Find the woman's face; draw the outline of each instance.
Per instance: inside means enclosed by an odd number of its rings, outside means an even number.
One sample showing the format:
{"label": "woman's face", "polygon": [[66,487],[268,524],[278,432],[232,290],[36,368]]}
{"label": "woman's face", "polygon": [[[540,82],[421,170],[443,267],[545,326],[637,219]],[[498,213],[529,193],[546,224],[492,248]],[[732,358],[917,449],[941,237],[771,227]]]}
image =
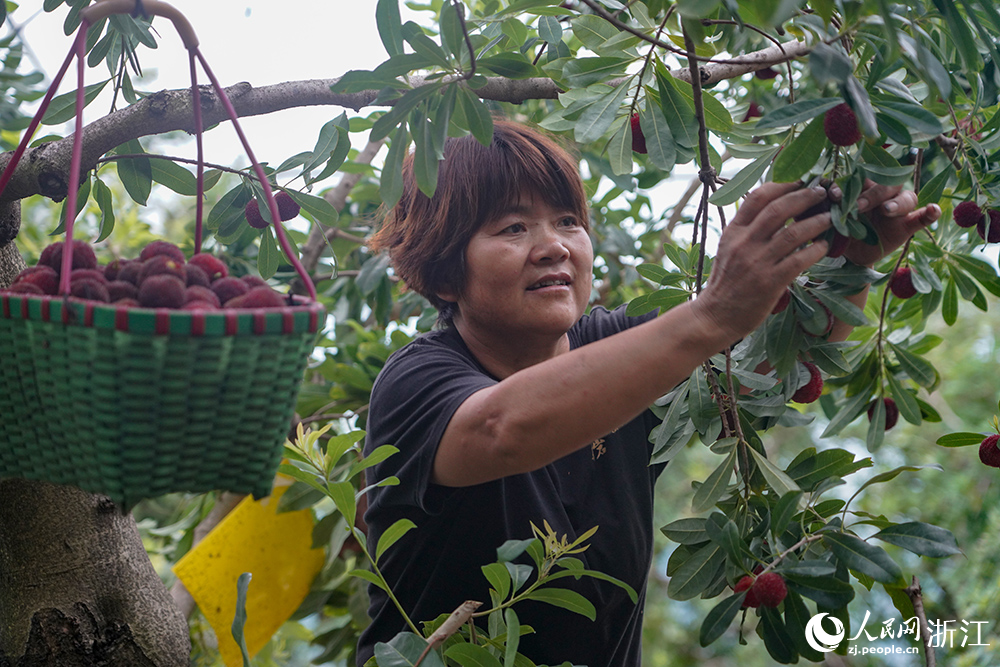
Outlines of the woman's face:
{"label": "woman's face", "polygon": [[472,237],[465,251],[466,267],[465,285],[460,295],[440,295],[458,304],[458,316],[464,328],[474,328],[476,333],[524,336],[561,337],[583,314],[591,295],[593,251],[587,229],[573,212],[553,208],[537,196],[526,195],[505,215],[485,225]]}

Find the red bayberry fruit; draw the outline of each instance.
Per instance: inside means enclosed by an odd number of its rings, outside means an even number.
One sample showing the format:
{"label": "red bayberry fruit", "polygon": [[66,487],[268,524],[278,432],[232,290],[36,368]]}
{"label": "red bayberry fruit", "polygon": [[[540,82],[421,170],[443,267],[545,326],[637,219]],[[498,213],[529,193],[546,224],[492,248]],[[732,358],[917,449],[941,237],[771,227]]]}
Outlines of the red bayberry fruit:
{"label": "red bayberry fruit", "polygon": [[193,311],[216,310],[220,309],[212,303],[199,300],[194,300],[186,302],[181,308],[181,310]]}
{"label": "red bayberry fruit", "polygon": [[1000,210],[994,209],[990,209],[987,215],[982,218],[977,224],[977,231],[981,238],[990,243],[1000,242]]}
{"label": "red bayberry fruit", "polygon": [[[899,409],[894,399],[887,397],[882,399],[885,411],[885,430],[887,431],[891,429],[897,424],[899,416]],[[867,412],[869,421],[873,419],[877,402],[873,401],[870,405]]]}
{"label": "red bayberry fruit", "polygon": [[135,261],[133,260],[121,265],[115,279],[117,280],[129,282],[137,286],[139,282],[139,277],[143,266],[143,262]]}
{"label": "red bayberry fruit", "polygon": [[21,294],[42,295],[47,294],[36,284],[26,281],[22,281],[13,284],[4,290],[1,290],[8,293]]}
{"label": "red bayberry fruit", "polygon": [[[83,268],[94,269],[99,265],[93,249],[88,243],[80,240],[73,240],[71,269]],[[37,264],[51,266],[57,273],[61,273],[62,255],[64,246],[64,242],[56,242],[42,250]]]}
{"label": "red bayberry fruit", "polygon": [[300,206],[291,196],[288,192],[281,190],[275,196],[275,200],[279,213],[279,217],[281,221],[287,221],[297,217],[300,211]]}
{"label": "red bayberry fruit", "polygon": [[740,608],[756,608],[761,605],[753,589],[754,578],[749,575],[745,575],[738,582],[734,588],[734,593],[740,593],[746,591],[746,595]]}
{"label": "red bayberry fruit", "polygon": [[761,107],[755,102],[751,101],[745,114],[743,118],[742,122],[746,122],[751,119],[763,116],[763,111]]}
{"label": "red bayberry fruit", "polygon": [[855,113],[847,103],[841,103],[826,112],[824,120],[824,128],[826,136],[835,146],[850,146],[861,140],[862,136]]}
{"label": "red bayberry fruit", "polygon": [[150,276],[141,283],[138,293],[138,300],[141,306],[149,308],[179,308],[184,305],[186,287],[183,281],[175,275],[165,274],[159,274]]}
{"label": "red bayberry fruit", "polygon": [[953,212],[953,219],[957,225],[963,228],[970,228],[976,226],[984,219],[986,215],[981,207],[975,201],[964,201],[957,205]]}
{"label": "red bayberry fruit", "polygon": [[144,262],[156,256],[165,255],[173,259],[182,264],[186,261],[184,254],[179,247],[172,243],[161,240],[156,240],[148,244],[140,253],[139,260]]}
{"label": "red bayberry fruit", "polygon": [[122,299],[136,299],[138,294],[138,288],[131,282],[120,280],[116,280],[109,282],[106,286],[111,301],[116,302]]}
{"label": "red bayberry fruit", "polygon": [[110,302],[110,297],[107,289],[102,283],[92,278],[81,278],[72,282],[70,288],[70,295],[81,299],[104,302]]}
{"label": "red bayberry fruit", "polygon": [[189,263],[185,265],[186,283],[189,286],[202,286],[207,288],[210,287],[211,281],[205,271],[195,264]]}
{"label": "red bayberry fruit", "polygon": [[249,274],[248,274],[241,277],[240,279],[244,282],[250,287],[269,286],[267,282],[258,276]]}
{"label": "red bayberry fruit", "polygon": [[825,323],[822,331],[811,330],[804,326],[800,326],[804,333],[812,337],[822,337],[828,335],[832,330],[835,323],[835,319],[831,311],[827,306],[817,299],[813,298],[813,302],[825,314]]}
{"label": "red bayberry fruit", "polygon": [[225,308],[278,308],[287,305],[283,296],[279,293],[269,287],[254,287],[245,294],[225,302]]}
{"label": "red bayberry fruit", "polygon": [[208,287],[197,285],[189,285],[185,292],[185,302],[198,301],[206,302],[211,304],[217,308],[221,307],[221,303],[218,296]]}
{"label": "red bayberry fruit", "polygon": [[635,153],[646,154],[647,152],[646,140],[640,125],[639,113],[634,113],[630,119],[632,134],[632,148]]}
{"label": "red bayberry fruit", "polygon": [[774,572],[767,572],[757,577],[753,585],[752,590],[758,600],[761,607],[777,607],[785,598],[787,594],[787,587],[782,577],[778,574]]}
{"label": "red bayberry fruit", "polygon": [[49,266],[43,265],[37,265],[25,269],[19,273],[13,282],[14,285],[25,283],[33,284],[41,289],[40,293],[52,295],[56,294],[58,288],[59,276],[56,270]]}
{"label": "red bayberry fruit", "polygon": [[213,281],[211,287],[212,291],[217,295],[221,303],[223,304],[232,299],[247,293],[250,289],[246,282],[238,278],[230,276]]}
{"label": "red bayberry fruit", "polygon": [[917,291],[913,283],[912,274],[912,269],[909,267],[900,267],[895,270],[888,283],[889,288],[896,297],[902,299],[908,299],[916,295]]}
{"label": "red bayberry fruit", "polygon": [[803,362],[803,366],[808,370],[810,376],[808,381],[797,389],[790,400],[800,403],[811,403],[817,400],[822,393],[823,387],[823,382],[821,374],[817,366],[809,362]]}
{"label": "red bayberry fruit", "polygon": [[829,257],[834,258],[842,256],[845,252],[850,241],[850,237],[839,233],[834,230],[831,236],[828,240],[829,245],[826,255]]}
{"label": "red bayberry fruit", "polygon": [[268,226],[268,224],[261,215],[258,199],[252,198],[247,204],[245,208],[245,216],[248,224],[252,227],[258,229],[262,229]]}
{"label": "red bayberry fruit", "polygon": [[108,282],[104,274],[104,272],[98,269],[72,269],[70,276],[71,283],[79,279],[86,278],[94,280],[102,284],[106,284]]}
{"label": "red bayberry fruit", "polygon": [[215,256],[208,253],[199,253],[188,259],[188,265],[195,265],[202,269],[208,277],[209,281],[213,281],[219,278],[225,277],[229,275],[228,269],[225,263]]}
{"label": "red bayberry fruit", "polygon": [[777,70],[772,67],[768,67],[755,71],[755,77],[762,80],[769,80],[773,79],[777,77],[779,73]]}
{"label": "red bayberry fruit", "polygon": [[138,277],[140,286],[149,278],[155,275],[171,275],[176,277],[186,284],[186,270],[183,262],[179,262],[174,258],[166,254],[154,256],[143,262]]}
{"label": "red bayberry fruit", "polygon": [[1000,468],[1000,448],[998,448],[998,441],[1000,441],[1000,435],[995,434],[986,437],[981,443],[979,449],[979,456],[982,463],[988,466]]}

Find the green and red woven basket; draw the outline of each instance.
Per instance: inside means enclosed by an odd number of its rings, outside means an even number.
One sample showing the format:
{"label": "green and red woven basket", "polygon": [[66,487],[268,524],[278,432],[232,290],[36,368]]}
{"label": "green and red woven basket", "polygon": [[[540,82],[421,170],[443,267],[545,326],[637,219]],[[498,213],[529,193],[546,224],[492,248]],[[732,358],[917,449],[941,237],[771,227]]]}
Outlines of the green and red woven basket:
{"label": "green and red woven basket", "polygon": [[[217,489],[268,496],[292,419],[306,361],[324,321],[324,310],[316,300],[315,286],[298,260],[280,224],[278,210],[265,175],[240,129],[235,110],[201,55],[192,28],[178,11],[160,0],[146,0],[142,5],[148,13],[170,17],[191,54],[192,95],[198,152],[198,193],[195,252],[201,248],[203,175],[201,110],[194,63],[200,60],[237,131],[264,192],[277,238],[311,297],[291,297],[283,308],[194,311],[126,307],[66,297],[73,244],[67,242],[58,296],[41,296],[0,292],[0,477],[18,477],[71,485],[108,496],[127,509],[141,500],[172,492],[204,492]],[[83,80],[85,38],[88,26],[112,14],[130,11],[135,0],[101,0],[80,12],[81,24],[71,52],[0,179],[1,194],[73,56],[79,60],[78,83]],[[83,108],[82,85],[78,85],[76,128],[69,182],[79,182]],[[66,210],[76,211],[76,189],[69,187]],[[67,216],[66,239],[72,239],[73,216]]]}

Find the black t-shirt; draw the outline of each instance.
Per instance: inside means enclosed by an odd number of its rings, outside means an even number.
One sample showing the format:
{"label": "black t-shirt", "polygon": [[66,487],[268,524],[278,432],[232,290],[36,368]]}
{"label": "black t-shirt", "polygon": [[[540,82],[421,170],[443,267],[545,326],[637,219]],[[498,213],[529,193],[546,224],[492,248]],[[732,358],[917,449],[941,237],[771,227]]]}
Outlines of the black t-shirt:
{"label": "black t-shirt", "polygon": [[[400,484],[369,491],[368,544],[372,554],[382,533],[397,520],[407,517],[417,525],[385,553],[378,563],[400,602],[417,624],[451,612],[465,600],[478,600],[490,607],[489,585],[480,568],[497,560],[496,549],[508,540],[532,538],[531,523],[541,528],[544,521],[570,540],[598,525],[586,552],[574,555],[590,568],[624,580],[640,594],[637,606],[619,586],[588,577],[559,579],[557,584],[574,589],[596,605],[597,620],[544,603],[528,601],[514,605],[521,625],[531,625],[536,633],[522,636],[519,650],[537,664],[560,665],[565,661],[590,667],[640,667],[641,633],[646,582],[652,559],[653,489],[663,465],[649,466],[650,448],[648,434],[657,421],[649,410],[614,432],[538,470],[469,487],[449,488],[431,483],[433,461],[440,438],[458,406],[472,394],[499,381],[482,368],[453,327],[424,335],[391,356],[374,385],[369,411],[366,454],[382,444],[393,444],[401,451],[368,470],[368,484],[395,475]],[[382,590],[370,585],[372,623],[362,634],[358,649],[358,666],[372,657],[375,643],[388,641],[407,626]],[[568,332],[572,349],[603,338],[654,317],[629,318],[622,307],[612,312],[597,306]]]}

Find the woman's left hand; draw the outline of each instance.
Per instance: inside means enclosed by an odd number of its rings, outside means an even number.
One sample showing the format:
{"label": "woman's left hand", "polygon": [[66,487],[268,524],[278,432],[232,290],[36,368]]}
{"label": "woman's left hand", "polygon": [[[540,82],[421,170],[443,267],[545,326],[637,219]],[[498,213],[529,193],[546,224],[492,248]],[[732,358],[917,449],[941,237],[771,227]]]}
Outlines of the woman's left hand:
{"label": "woman's left hand", "polygon": [[850,261],[859,265],[871,267],[879,260],[888,255],[904,244],[913,235],[939,219],[941,212],[939,205],[931,204],[917,209],[918,199],[917,194],[909,190],[904,191],[901,186],[883,186],[867,180],[863,191],[857,201],[858,212],[868,215],[879,237],[879,244],[870,245],[859,239],[851,239],[844,255]]}

